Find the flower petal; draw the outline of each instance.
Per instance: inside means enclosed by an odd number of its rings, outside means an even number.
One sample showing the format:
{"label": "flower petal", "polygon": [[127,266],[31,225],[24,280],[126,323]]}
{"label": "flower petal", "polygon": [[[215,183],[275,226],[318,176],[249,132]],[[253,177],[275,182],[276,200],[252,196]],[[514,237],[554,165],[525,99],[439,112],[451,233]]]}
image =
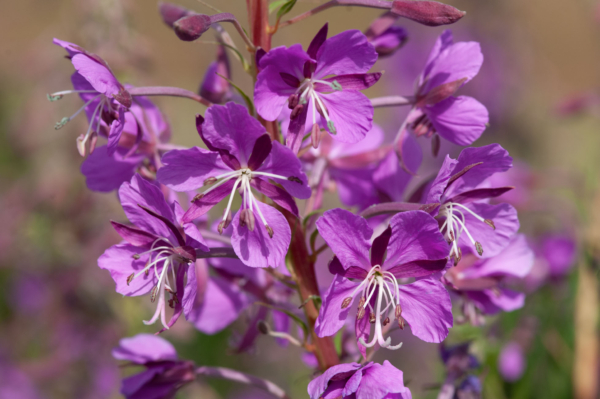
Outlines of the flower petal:
{"label": "flower petal", "polygon": [[453,325],[452,306],[449,295],[442,283],[430,278],[414,281],[416,282],[406,285],[400,286],[400,304],[402,308],[402,317],[407,321],[411,328],[412,333],[423,341],[437,343],[442,342],[448,334],[449,330]]}
{"label": "flower petal", "polygon": [[153,272],[148,275],[143,274],[132,280],[128,285],[127,281],[132,273],[137,273],[143,270],[149,257],[145,254],[138,259],[133,259],[133,255],[137,255],[144,250],[127,243],[122,243],[108,248],[98,260],[98,266],[102,269],[108,270],[116,284],[116,292],[128,296],[139,296],[147,293],[159,282]]}
{"label": "flower petal", "polygon": [[126,158],[124,156],[128,150],[119,146],[112,156],[108,155],[107,146],[102,146],[96,148],[83,162],[81,166],[81,172],[86,178],[86,185],[90,190],[100,192],[109,192],[118,189],[122,183],[130,181],[139,165],[147,156],[143,154],[134,154]]}
{"label": "flower petal", "polygon": [[340,200],[345,206],[356,206],[362,210],[369,206],[379,202],[379,197],[373,182],[373,177],[374,167],[370,167],[359,169],[342,169],[330,167],[329,172],[330,178],[336,182],[336,186]]}
{"label": "flower petal", "polygon": [[424,110],[436,131],[441,137],[455,144],[462,146],[470,145],[479,138],[485,129],[489,121],[489,114],[486,107],[472,97],[462,96],[458,97],[450,97],[434,105],[426,106]]}
{"label": "flower petal", "polygon": [[366,367],[362,370],[363,374],[361,381],[360,386],[356,392],[356,399],[379,398],[388,398],[387,394],[402,393],[408,390],[403,383],[403,375],[402,371],[394,367],[389,361],[385,360],[383,365],[373,363],[370,367]]}
{"label": "flower petal", "polygon": [[525,235],[521,234],[515,234],[511,240],[509,245],[497,255],[491,258],[479,261],[471,267],[462,272],[466,279],[493,276],[501,277],[506,276],[512,276],[518,278],[523,278],[528,275],[533,266],[535,255],[528,243]]}
{"label": "flower petal", "polygon": [[448,155],[447,155],[436,177],[432,183],[427,194],[425,203],[438,203],[441,201],[442,197],[450,179],[453,175],[456,168],[455,168],[458,163],[458,160],[453,159]]}
{"label": "flower petal", "polygon": [[299,213],[297,206],[293,198],[289,195],[287,191],[267,182],[262,179],[258,178],[252,178],[251,185],[276,203],[293,214],[298,217]]}
{"label": "flower petal", "polygon": [[263,172],[270,173],[286,177],[286,179],[274,178],[269,176],[268,178],[272,179],[283,186],[289,194],[300,199],[305,199],[309,198],[311,194],[311,190],[308,184],[308,180],[302,169],[301,163],[290,149],[277,142],[272,142],[272,149],[270,153],[266,158],[263,164],[258,168],[257,172]]}
{"label": "flower petal", "polygon": [[525,300],[525,294],[507,289],[502,288],[498,290],[468,291],[466,293],[467,297],[474,302],[481,311],[486,314],[495,314],[501,311],[509,312],[523,307]]}
{"label": "flower petal", "polygon": [[254,231],[250,231],[247,227],[240,226],[240,216],[241,212],[237,212],[232,221],[233,231],[231,239],[233,248],[235,252],[244,264],[251,267],[277,267],[283,262],[291,240],[291,231],[288,223],[286,219],[279,211],[272,207],[261,202],[254,203],[258,206],[267,223],[274,233],[272,239],[269,235],[255,207],[254,210],[256,221]]}
{"label": "flower petal", "polygon": [[363,33],[357,30],[346,30],[326,40],[317,53],[317,68],[314,75],[319,79],[331,75],[341,75],[348,74],[365,73],[375,64],[378,56],[373,45],[371,44]]}
{"label": "flower petal", "polygon": [[172,344],[162,338],[152,334],[141,333],[133,337],[124,338],[119,341],[119,346],[112,350],[112,356],[118,360],[125,360],[140,364],[144,364],[149,362],[164,361],[175,361],[178,359],[176,351]]}
{"label": "flower petal", "polygon": [[[397,154],[392,150],[381,162],[373,174],[373,180],[376,188],[388,196],[391,201],[403,201],[405,189],[412,178],[412,176],[401,167]],[[415,138],[409,134],[404,134],[404,142],[402,146],[402,153],[404,157],[404,165],[411,171],[416,172],[419,168],[422,161],[422,153],[419,148]]]}
{"label": "flower petal", "polygon": [[212,190],[200,198],[193,201],[189,208],[184,215],[182,219],[183,223],[189,223],[205,214],[223,199],[229,195],[232,195],[236,194],[232,192],[235,185],[235,180],[232,179]]}
{"label": "flower petal", "polygon": [[347,143],[356,143],[362,140],[372,128],[373,112],[373,107],[370,100],[363,94],[357,91],[345,90],[322,95],[320,97],[327,109],[329,116],[335,127],[336,132],[334,133],[326,126],[327,130],[334,135],[337,140]]}
{"label": "flower petal", "polygon": [[163,155],[161,160],[164,166],[158,170],[157,179],[163,184],[176,191],[182,192],[195,190],[203,186],[206,179],[210,177],[215,177],[224,173],[233,171],[225,165],[217,152],[210,151],[197,147],[184,150],[172,150]]}
{"label": "flower petal", "polygon": [[96,91],[105,95],[110,98],[113,98],[113,95],[118,95],[120,91],[125,89],[123,87],[116,78],[107,66],[102,64],[85,54],[80,53],[74,55],[71,59],[73,65],[78,72],[82,76],[93,86]]}
{"label": "flower petal", "polygon": [[323,300],[318,317],[315,324],[315,331],[318,337],[322,337],[334,335],[338,331],[344,326],[347,317],[350,311],[351,304],[342,310],[342,304],[346,298],[350,297],[354,298],[362,292],[359,291],[352,295],[358,284],[340,276],[336,275],[323,298]]}
{"label": "flower petal", "polygon": [[[367,270],[371,269],[369,252],[371,245],[371,238],[373,231],[368,225],[365,219],[350,212],[342,209],[337,208],[325,212],[322,217],[317,220],[316,225],[320,234],[330,247],[334,253],[339,259],[344,268],[355,266],[361,267]],[[344,232],[343,236],[339,232]]]}

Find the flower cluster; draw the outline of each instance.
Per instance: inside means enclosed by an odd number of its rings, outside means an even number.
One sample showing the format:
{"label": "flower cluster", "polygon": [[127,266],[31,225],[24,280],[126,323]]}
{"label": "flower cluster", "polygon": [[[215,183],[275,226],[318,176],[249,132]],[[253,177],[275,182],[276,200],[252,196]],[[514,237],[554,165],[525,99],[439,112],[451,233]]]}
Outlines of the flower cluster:
{"label": "flower cluster", "polygon": [[[381,364],[370,361],[378,349],[398,350],[403,346],[398,331],[410,328],[411,334],[428,343],[442,343],[455,323],[484,324],[486,315],[522,308],[526,296],[517,287],[531,272],[536,256],[526,236],[520,233],[516,208],[504,200],[513,187],[501,179],[513,167],[513,158],[498,144],[464,148],[457,157],[439,157],[440,137],[459,146],[470,146],[483,134],[488,122],[488,109],[475,98],[460,95],[460,88],[476,76],[484,60],[478,42],[456,42],[448,29],[436,41],[411,94],[370,98],[363,92],[383,79],[382,72],[371,71],[380,56],[390,56],[401,48],[409,32],[393,23],[402,16],[430,26],[453,23],[465,14],[452,7],[431,1],[380,1],[354,0],[343,4],[387,9],[365,33],[352,29],[330,36],[325,23],[305,49],[299,44],[269,48],[270,38],[277,30],[313,14],[280,21],[295,2],[280,7],[276,26],[253,26],[253,32],[269,32],[268,40],[247,37],[234,15],[225,13],[208,16],[164,2],[159,9],[164,20],[181,40],[192,41],[212,27],[218,36],[219,51],[200,85],[199,94],[173,87],[137,87],[120,83],[103,59],[73,44],[57,40],[77,71],[72,75],[73,89],[49,94],[51,101],[76,92],[84,102],[80,110],[57,124],[58,129],[84,110],[89,122],[88,130],[77,138],[77,149],[85,159],[81,168],[91,191],[116,192],[128,222],[110,222],[123,241],[107,249],[98,261],[98,267],[109,271],[119,293],[126,296],[148,295],[157,308],[146,324],[162,323],[162,332],[171,328],[181,315],[201,332],[214,335],[246,313],[247,329],[234,344],[239,352],[251,348],[259,332],[276,338],[280,345],[299,345],[321,373],[307,386],[310,398],[412,398],[401,371],[386,360]],[[173,347],[160,337],[144,335],[122,340],[113,356],[146,367],[143,373],[124,379],[122,393],[127,397],[167,398],[202,374],[261,386],[275,396],[286,397],[282,390],[270,382],[226,370],[211,369],[178,359]],[[185,97],[207,106],[195,119],[199,146],[187,148],[169,144],[170,126],[160,110],[147,97],[156,95]],[[383,128],[373,122],[375,107],[409,106],[408,116],[388,143]],[[228,50],[255,80],[253,98],[232,83]],[[439,159],[437,176],[429,179],[417,173],[424,158],[419,140],[432,138],[433,162]],[[232,23],[245,42],[254,62],[248,64],[221,24]],[[352,209],[324,209],[326,192],[337,192],[342,204]],[[465,348],[444,352],[446,365],[470,358]],[[336,350],[329,337],[339,333],[355,350]],[[326,264],[332,280],[328,286],[317,280],[315,267]],[[473,362],[455,372],[448,386],[464,376]],[[334,256],[323,260],[327,247]],[[106,145],[97,147],[98,140],[106,140]],[[453,301],[460,313],[453,315]],[[262,7],[249,0],[250,7]]]}

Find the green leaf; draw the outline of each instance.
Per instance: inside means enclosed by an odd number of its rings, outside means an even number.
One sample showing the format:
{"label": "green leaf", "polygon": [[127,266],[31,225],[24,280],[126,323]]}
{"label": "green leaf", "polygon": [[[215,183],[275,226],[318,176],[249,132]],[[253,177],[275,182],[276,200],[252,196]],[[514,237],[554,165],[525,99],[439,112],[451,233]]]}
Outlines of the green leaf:
{"label": "green leaf", "polygon": [[229,79],[217,73],[216,74],[224,79],[232,85],[236,90],[243,98],[246,103],[247,107],[249,108],[249,112],[251,115],[255,115],[255,110],[254,105],[252,101],[248,95],[245,92]]}
{"label": "green leaf", "polygon": [[276,9],[286,3],[289,0],[276,0],[269,4],[269,14],[273,13],[275,10]]}
{"label": "green leaf", "polygon": [[344,330],[342,328],[334,337],[334,345],[338,356],[341,356],[342,354],[342,335]]}
{"label": "green leaf", "polygon": [[296,0],[290,0],[283,4],[277,13],[277,18],[278,20],[286,14],[290,12],[294,6],[296,2]]}
{"label": "green leaf", "polygon": [[301,327],[304,333],[304,338],[306,339],[309,335],[309,331],[308,327],[304,321],[299,317],[290,311],[285,309],[281,308],[262,302],[255,302],[255,304],[274,310],[281,312],[285,314],[295,321],[298,325],[300,327]]}
{"label": "green leaf", "polygon": [[311,235],[310,238],[310,247],[313,254],[315,251],[315,245],[316,239],[319,233],[317,229],[315,229]]}
{"label": "green leaf", "polygon": [[322,209],[318,209],[312,211],[304,217],[303,222],[303,228],[306,229],[308,223],[311,217],[315,215],[323,213],[325,211]]}

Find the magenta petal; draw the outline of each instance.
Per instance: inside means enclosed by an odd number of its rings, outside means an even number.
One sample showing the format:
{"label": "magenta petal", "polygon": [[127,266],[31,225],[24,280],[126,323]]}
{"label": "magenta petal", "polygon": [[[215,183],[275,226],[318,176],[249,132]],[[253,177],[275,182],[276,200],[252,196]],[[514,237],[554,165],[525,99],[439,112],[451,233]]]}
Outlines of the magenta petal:
{"label": "magenta petal", "polygon": [[110,128],[108,137],[107,150],[109,155],[113,154],[117,148],[120,139],[125,125],[125,110],[123,106],[119,106],[118,111],[119,118],[112,121]]}
{"label": "magenta petal", "polygon": [[409,211],[395,214],[390,221],[390,225],[392,232],[387,252],[387,257],[383,265],[384,270],[389,270],[396,267],[402,270],[401,266],[412,262],[424,260],[437,260],[447,258],[449,247],[439,230],[439,224],[435,219],[425,212],[421,211]]}
{"label": "magenta petal", "polygon": [[[320,96],[326,107],[330,118],[333,122],[336,130],[335,139],[345,143],[355,143],[361,141],[367,134],[371,130],[374,110],[370,100],[361,92],[348,90],[330,93]],[[327,130],[332,133],[328,127]]]}
{"label": "magenta petal", "polygon": [[394,394],[402,394],[409,390],[403,384],[403,375],[402,371],[394,367],[389,361],[385,360],[382,365],[375,363],[363,369],[363,375],[359,387],[356,392],[356,399],[384,398],[388,398]]}
{"label": "magenta petal", "polygon": [[75,54],[71,59],[74,67],[94,88],[97,92],[104,94],[110,98],[117,94],[124,89],[109,69],[104,65],[93,59],[87,55],[79,53],[81,54]]}
{"label": "magenta petal", "polygon": [[200,233],[197,227],[194,223],[184,223],[183,226],[186,238],[186,245],[202,250],[204,252],[208,252],[209,250],[206,242]]}
{"label": "magenta petal", "polygon": [[[370,242],[373,231],[368,225],[365,219],[350,212],[342,209],[337,208],[325,212],[322,217],[317,220],[316,225],[320,234],[346,269],[352,266],[356,266],[371,270],[370,261],[369,250],[371,246]],[[344,232],[343,236],[340,232]]]}
{"label": "magenta petal", "polygon": [[196,190],[204,185],[204,181],[208,178],[232,171],[222,161],[218,153],[197,147],[194,147],[186,150],[172,150],[163,155],[162,160],[164,166],[158,170],[157,179],[163,184],[177,191],[183,192]]}
{"label": "magenta petal", "polygon": [[187,319],[200,331],[206,334],[214,334],[220,331],[236,320],[240,313],[250,304],[250,300],[237,284],[229,282],[217,276],[212,276],[208,282],[202,303],[194,308],[191,312],[187,314]]}
{"label": "magenta petal", "polygon": [[496,290],[470,291],[466,292],[467,297],[472,300],[483,313],[488,314],[495,314],[501,311],[509,312],[519,309],[524,306],[525,298],[525,294],[507,289]]}
{"label": "magenta petal", "polygon": [[343,327],[352,305],[342,309],[342,304],[346,298],[350,297],[354,298],[362,292],[360,291],[352,295],[358,284],[340,276],[336,275],[328,290],[324,296],[321,308],[315,324],[315,331],[318,337],[332,336]]}
{"label": "magenta petal", "polygon": [[[170,229],[161,221],[151,216],[138,205],[144,206],[171,221],[175,223],[175,216],[172,210],[168,205],[161,190],[156,186],[136,174],[132,179],[130,183],[124,183],[119,190],[119,198],[124,211],[128,218],[133,224],[142,229],[165,238],[173,238]],[[170,241],[175,243],[175,240]]]}
{"label": "magenta petal", "polygon": [[341,169],[331,167],[329,171],[330,178],[336,182],[339,197],[341,202],[347,206],[356,206],[360,209],[364,209],[380,200],[373,182],[373,167],[358,169]]}
{"label": "magenta petal", "polygon": [[156,235],[152,234],[140,229],[136,228],[132,226],[128,226],[117,222],[111,221],[112,226],[121,237],[130,244],[139,247],[150,245],[157,239]]}
{"label": "magenta petal", "polygon": [[449,199],[448,202],[459,203],[464,204],[477,201],[498,197],[514,189],[516,187],[498,187],[496,188],[481,188],[463,192]]}
{"label": "magenta petal", "polygon": [[[373,174],[373,180],[375,185],[378,190],[384,193],[393,201],[403,201],[406,187],[413,177],[403,169],[396,153],[392,151],[381,162]],[[402,151],[405,166],[411,171],[416,173],[422,161],[422,153],[416,140],[413,135],[405,134],[403,138]]]}
{"label": "magenta petal", "polygon": [[463,146],[470,145],[479,138],[485,129],[489,121],[489,114],[486,107],[473,98],[465,96],[451,97],[434,105],[425,107],[425,111],[437,133],[443,138],[455,144]]}
{"label": "magenta petal", "polygon": [[182,219],[183,223],[189,223],[205,214],[224,198],[229,195],[233,195],[232,191],[235,183],[233,179],[212,190],[200,198],[194,201],[184,215]]}
{"label": "magenta petal", "polygon": [[[458,163],[458,161],[453,159],[447,154],[438,174],[432,183],[427,194],[425,203],[438,203],[440,202],[448,184],[448,182],[453,175],[455,170],[455,167]],[[460,170],[456,171],[459,172]]]}
{"label": "magenta petal", "polygon": [[276,203],[296,216],[299,215],[297,206],[293,198],[284,190],[259,178],[253,178],[251,182],[252,187],[256,188],[260,192],[264,194]]}
{"label": "magenta petal", "polygon": [[162,338],[152,334],[146,334],[142,333],[130,338],[124,338],[119,341],[119,346],[112,350],[112,356],[118,360],[125,360],[140,364],[144,364],[149,362],[168,361],[175,361],[178,359],[176,351],[172,344]]}
{"label": "magenta petal", "polygon": [[257,170],[262,164],[270,153],[272,148],[271,138],[268,134],[264,134],[258,138],[255,143],[252,152],[248,161],[248,167],[252,170]]}
{"label": "magenta petal", "polygon": [[255,104],[258,114],[266,120],[273,121],[278,118],[283,108],[287,103],[289,96],[294,93],[296,89],[292,88],[281,78],[280,73],[294,74],[293,76],[302,81],[304,78],[302,71],[304,63],[311,59],[308,55],[302,48],[301,44],[296,44],[287,48],[282,46],[273,49],[260,59],[260,72],[257,77],[255,88],[254,98]]}
{"label": "magenta petal", "polygon": [[402,308],[402,317],[407,321],[411,328],[412,333],[423,341],[437,343],[442,342],[448,334],[449,330],[453,325],[452,306],[449,294],[442,283],[433,279],[429,278],[416,281],[410,284],[400,286],[400,304]]}
{"label": "magenta petal", "polygon": [[81,166],[81,172],[86,178],[86,185],[90,190],[100,192],[109,192],[118,189],[122,183],[130,181],[134,174],[138,166],[146,156],[142,154],[135,154],[123,159],[123,157],[128,151],[123,148],[117,148],[116,152],[112,156],[108,154],[106,145],[96,148],[83,162]]}
{"label": "magenta petal", "polygon": [[225,105],[213,105],[205,112],[205,120],[202,126],[202,130],[203,138],[216,148],[228,151],[228,152],[239,160],[242,167],[247,166],[248,161],[254,147],[255,141],[267,131],[256,119],[249,115],[248,111],[244,106],[230,102]]}
{"label": "magenta petal", "polygon": [[418,260],[392,267],[387,270],[397,278],[420,278],[428,276],[441,271],[447,266],[448,259],[444,258],[445,259],[431,260]]}
{"label": "magenta petal", "polygon": [[200,306],[204,299],[207,283],[208,285],[208,268],[204,259],[199,259],[195,262],[190,264],[187,271],[187,279],[181,304],[185,318],[189,320],[190,315],[196,306]]}
{"label": "magenta petal", "polygon": [[116,291],[122,295],[131,296],[136,296],[146,294],[156,285],[158,281],[154,273],[150,273],[147,277],[144,273],[138,277],[133,279],[128,285],[127,283],[128,279],[132,273],[137,273],[143,270],[148,260],[148,255],[142,256],[138,260],[133,259],[133,255],[137,255],[144,250],[127,243],[123,243],[109,247],[98,260],[98,266],[102,269],[108,270],[116,284]]}
{"label": "magenta petal", "polygon": [[502,277],[505,276],[512,276],[518,278],[523,278],[527,276],[531,270],[533,266],[535,255],[528,243],[525,235],[516,233],[513,237],[507,247],[497,255],[488,259],[482,260],[471,267],[463,271],[464,277],[468,279],[492,276]]}
{"label": "magenta petal", "polygon": [[[340,75],[324,79],[326,81],[339,83],[343,90],[364,90],[372,86],[379,81],[383,73],[377,72],[378,73],[354,74]],[[323,84],[317,83],[315,89],[320,92],[330,92],[332,91],[331,87]]]}
{"label": "magenta petal", "polygon": [[256,225],[254,231],[250,231],[247,227],[242,227],[239,220],[241,212],[237,212],[232,221],[233,231],[231,239],[233,248],[236,254],[245,265],[252,267],[278,267],[283,261],[287,252],[291,239],[291,231],[288,223],[286,219],[279,211],[272,207],[261,202],[257,202],[254,206],[258,206],[267,223],[272,229],[274,233],[272,239],[269,235],[255,207],[254,210]]}
{"label": "magenta petal", "polygon": [[319,79],[331,75],[337,75],[361,73],[367,72],[375,63],[378,57],[374,47],[367,39],[363,33],[357,30],[346,30],[326,40],[317,53],[317,69],[314,76]]}
{"label": "magenta petal", "polygon": [[[508,246],[510,241],[513,236],[519,229],[519,222],[515,208],[508,204],[491,205],[484,203],[471,203],[466,205],[469,208],[474,212],[485,219],[492,220],[495,225],[495,229],[477,219],[468,212],[464,212],[466,225],[473,238],[480,243],[483,249],[483,257],[487,258],[495,256],[499,254]],[[476,248],[470,241],[467,235],[462,233],[459,240],[461,246],[467,246],[471,248],[472,252],[476,254]]]}
{"label": "magenta petal", "polygon": [[329,386],[333,383],[332,379],[340,380],[339,376],[352,375],[353,371],[359,370],[362,366],[357,363],[347,363],[333,366],[328,369],[321,375],[311,381],[308,385],[308,392],[311,399],[318,399],[322,397],[328,389]]}
{"label": "magenta petal", "polygon": [[302,166],[299,160],[290,149],[277,142],[272,142],[272,148],[270,153],[266,158],[263,164],[258,168],[257,172],[263,172],[275,174],[283,176],[289,179],[282,179],[269,177],[267,178],[272,179],[283,186],[289,194],[299,199],[305,199],[309,198],[311,194],[311,190],[308,185],[307,178],[302,169]]}

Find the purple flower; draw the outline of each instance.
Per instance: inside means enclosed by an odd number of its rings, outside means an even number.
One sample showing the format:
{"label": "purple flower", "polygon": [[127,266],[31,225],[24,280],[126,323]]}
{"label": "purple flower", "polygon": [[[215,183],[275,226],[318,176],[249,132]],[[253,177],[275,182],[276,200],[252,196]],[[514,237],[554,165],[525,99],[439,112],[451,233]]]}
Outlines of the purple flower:
{"label": "purple flower", "polygon": [[521,378],[525,370],[526,363],[522,348],[517,342],[509,342],[501,350],[498,360],[498,370],[504,379],[509,382],[515,382]]}
{"label": "purple flower", "polygon": [[[455,290],[462,294],[482,312],[491,315],[500,311],[511,311],[522,307],[524,302],[524,294],[504,287],[508,279],[522,279],[529,274],[533,266],[534,254],[527,241],[526,236],[517,233],[511,240],[506,248],[496,256],[485,259],[479,259],[471,254],[465,255],[456,267],[450,268],[444,276],[444,280]],[[472,320],[477,320],[471,309],[467,308],[466,316]]]}
{"label": "purple flower", "polygon": [[323,191],[334,183],[341,202],[347,206],[357,206],[361,209],[378,202],[379,198],[374,183],[374,174],[379,162],[390,152],[391,146],[381,146],[384,139],[384,132],[379,126],[375,124],[365,139],[358,143],[349,144],[337,141],[326,135],[322,140],[318,149],[313,149],[304,154],[301,159],[310,171],[309,185],[317,194],[313,208],[317,209],[321,206]]}
{"label": "purple flower", "polygon": [[125,124],[115,152],[111,154],[108,146],[102,146],[95,149],[82,163],[81,172],[85,175],[87,187],[92,191],[109,192],[118,189],[123,182],[130,181],[133,176],[137,172],[148,178],[153,178],[161,165],[160,160],[161,153],[168,148],[167,142],[170,138],[170,128],[159,108],[145,97],[138,96],[134,98],[129,111],[125,113]]}
{"label": "purple flower", "polygon": [[383,32],[369,39],[373,45],[380,58],[394,54],[395,52],[405,44],[408,39],[408,32],[402,27],[392,25]]}
{"label": "purple flower", "polygon": [[217,46],[217,61],[212,62],[207,69],[203,81],[200,86],[199,93],[200,95],[209,101],[216,104],[222,104],[229,100],[232,94],[229,82],[223,78],[231,79],[231,70],[227,54],[223,45]]}
{"label": "purple flower", "polygon": [[432,211],[442,223],[440,229],[451,246],[450,257],[455,259],[455,265],[461,258],[461,247],[468,247],[480,256],[492,257],[498,255],[507,245],[519,228],[519,223],[516,210],[509,204],[490,205],[484,200],[500,196],[514,187],[490,188],[487,179],[495,173],[503,172],[511,168],[512,160],[507,151],[497,144],[492,144],[483,147],[463,149],[456,161],[447,156],[437,176],[432,183],[426,198],[426,203],[440,203],[440,206]]}
{"label": "purple flower", "polygon": [[574,239],[570,237],[562,235],[553,235],[544,237],[541,247],[541,254],[546,261],[548,266],[549,276],[552,278],[559,278],[567,275],[575,263],[577,254],[577,245]]}
{"label": "purple flower", "polygon": [[[99,258],[98,263],[100,268],[109,270],[116,285],[116,291],[122,295],[135,296],[151,293],[151,302],[158,300],[156,312],[150,321],[144,321],[145,324],[153,324],[159,317],[165,329],[171,327],[183,311],[181,303],[185,296],[184,287],[184,279],[189,264],[196,261],[196,249],[206,252],[208,248],[195,225],[181,221],[184,213],[177,201],[167,204],[160,189],[136,174],[129,183],[124,183],[119,190],[119,197],[126,215],[134,226],[126,225],[112,221],[113,227],[125,241],[110,248]],[[169,305],[175,309],[174,314],[169,323],[166,322],[166,307],[165,290],[169,298]]]}
{"label": "purple flower", "polygon": [[[319,337],[334,335],[343,326],[355,298],[360,297],[355,327],[358,341],[362,346],[371,347],[377,343],[382,347],[398,349],[402,343],[391,346],[391,338],[384,339],[382,327],[390,323],[390,316],[396,318],[402,329],[406,319],[414,335],[427,342],[441,342],[447,335],[452,323],[451,303],[450,298],[442,283],[427,277],[443,269],[447,263],[447,244],[439,231],[438,223],[424,211],[413,211],[400,213],[391,218],[388,228],[371,242],[372,230],[365,219],[342,209],[326,211],[316,224],[320,234],[336,255],[328,267],[335,277],[323,299],[323,303],[314,328]],[[418,278],[414,283],[400,285],[397,279]],[[372,341],[366,342],[370,334],[370,324],[375,324]]]}
{"label": "purple flower", "polygon": [[259,64],[260,68],[255,89],[255,101],[258,113],[267,120],[274,121],[279,117],[286,102],[292,111],[287,139],[287,146],[297,153],[302,141],[306,120],[312,125],[314,130],[319,130],[318,112],[323,119],[324,128],[341,142],[356,143],[363,139],[372,126],[373,108],[369,99],[359,91],[376,84],[382,73],[365,73],[373,66],[377,59],[377,54],[374,47],[360,31],[348,30],[326,40],[328,27],[327,23],[317,34],[305,52],[299,43],[290,47],[276,47],[262,57]]}
{"label": "purple flower", "polygon": [[[236,254],[247,265],[253,267],[274,267],[279,265],[283,260],[291,239],[291,230],[285,217],[276,209],[257,200],[252,192],[253,188],[265,195],[278,205],[297,216],[298,210],[292,196],[302,199],[310,197],[310,189],[307,184],[307,179],[302,171],[300,162],[290,150],[277,142],[273,142],[258,121],[250,116],[245,107],[229,102],[224,106],[215,105],[206,110],[206,122],[201,116],[197,116],[197,130],[209,150],[196,147],[186,150],[172,150],[161,158],[165,166],[158,171],[158,181],[177,191],[191,191],[206,185],[213,186],[196,196],[190,208],[183,217],[184,222],[189,222],[205,214],[215,205],[229,195],[229,200],[219,227],[219,233],[233,221],[232,245]],[[242,198],[242,209],[232,218],[231,209],[234,193],[239,188]],[[266,179],[272,179],[284,188],[269,183]]]}
{"label": "purple flower", "polygon": [[74,89],[53,93],[47,97],[52,101],[58,100],[66,94],[78,93],[85,103],[77,112],[70,117],[66,117],[57,124],[55,129],[59,129],[84,110],[89,118],[89,127],[86,133],[79,136],[77,140],[77,147],[83,157],[86,153],[86,147],[90,140],[90,153],[94,149],[96,137],[102,120],[111,128],[108,134],[108,151],[111,155],[116,149],[124,127],[125,121],[124,113],[132,104],[132,96],[116,78],[105,61],[97,55],[93,54],[74,44],[56,39],[54,39],[54,43],[62,47],[68,52],[68,57],[77,71],[71,77]]}
{"label": "purple flower", "polygon": [[382,365],[377,363],[369,362],[363,365],[356,363],[341,364],[331,367],[320,376],[312,380],[308,386],[308,392],[311,399],[332,399],[336,398],[369,399],[412,399],[411,391],[403,384],[403,372],[392,365],[389,361],[385,360]]}
{"label": "purple flower", "polygon": [[163,399],[172,398],[178,390],[186,384],[195,380],[195,367],[192,362],[179,360],[174,347],[167,341],[157,336],[149,334],[139,334],[133,337],[121,339],[118,347],[112,350],[112,354],[115,359],[128,361],[133,365],[143,365],[146,369],[140,373],[128,377],[123,380],[120,392],[128,399]]}
{"label": "purple flower", "polygon": [[436,42],[430,54],[424,69],[417,81],[414,107],[408,117],[409,126],[416,135],[430,137],[437,133],[443,138],[455,144],[463,146],[469,145],[479,138],[485,129],[489,119],[488,111],[482,104],[473,98],[466,96],[453,97],[454,93],[461,87],[477,75],[483,62],[483,56],[478,42],[462,42],[454,43],[451,31],[447,30],[442,33]]}
{"label": "purple flower", "polygon": [[[470,343],[468,342],[452,346],[446,346],[443,342],[440,346],[440,352],[446,371],[446,377],[438,395],[438,399],[454,399],[457,390],[457,386],[461,380],[463,381],[471,377],[470,372],[480,367],[479,362],[476,357],[469,353]],[[460,392],[461,387],[458,387]]]}

